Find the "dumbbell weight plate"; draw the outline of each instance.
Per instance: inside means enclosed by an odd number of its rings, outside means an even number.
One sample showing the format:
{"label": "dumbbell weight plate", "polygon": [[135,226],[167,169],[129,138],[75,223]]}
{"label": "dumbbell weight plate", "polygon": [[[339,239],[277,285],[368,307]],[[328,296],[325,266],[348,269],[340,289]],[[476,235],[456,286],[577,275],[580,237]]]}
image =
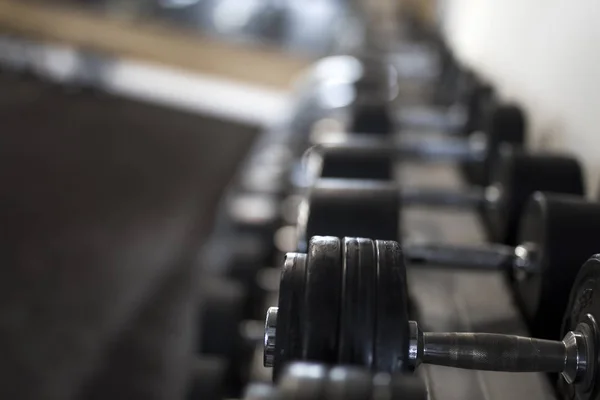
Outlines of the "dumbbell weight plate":
{"label": "dumbbell weight plate", "polygon": [[[485,110],[482,110],[482,117],[480,132],[484,137],[486,149],[483,162],[467,162],[462,165],[465,176],[468,182],[475,185],[484,186],[490,184],[491,170],[496,163],[500,147],[505,144],[512,145],[516,147],[520,147],[524,145],[526,132],[526,117],[520,107],[512,104],[497,105],[491,99],[489,104],[485,105]],[[469,135],[470,140],[475,140],[477,136]]]}
{"label": "dumbbell weight plate", "polygon": [[485,185],[489,184],[490,180],[491,170],[497,162],[497,157],[500,147],[505,144],[511,145],[517,148],[525,145],[525,138],[527,127],[527,123],[525,115],[521,108],[512,104],[506,104],[493,109],[484,129],[486,133],[487,146],[485,160],[483,164],[483,176],[480,184]]}
{"label": "dumbbell weight plate", "polygon": [[279,310],[276,327],[277,332],[281,332],[284,334],[278,334],[275,346],[273,377],[276,381],[281,373],[281,367],[289,360],[302,359],[302,354],[301,317],[303,313],[304,291],[306,270],[306,254],[287,253],[282,270],[278,300]]}
{"label": "dumbbell weight plate", "polygon": [[322,160],[318,173],[320,177],[325,178],[373,179],[384,180],[392,180],[394,175],[394,161],[391,154],[359,154],[350,158],[346,152],[337,152],[329,150],[321,156]]}
{"label": "dumbbell weight plate", "polygon": [[[586,262],[578,273],[569,296],[569,300],[563,320],[560,338],[567,332],[577,328],[582,322],[592,329],[588,333],[592,336],[596,345],[596,350],[587,356],[591,359],[597,359],[598,355],[598,344],[600,340],[597,323],[600,318],[600,255],[596,254]],[[558,387],[565,399],[589,400],[598,398],[598,386],[597,382],[600,382],[599,371],[597,370],[585,375],[592,377],[591,379],[587,380],[576,386],[568,385],[561,375]],[[596,363],[588,363],[590,369]]]}
{"label": "dumbbell weight plate", "polygon": [[348,127],[348,132],[366,133],[378,135],[388,135],[393,134],[398,130],[388,104],[387,101],[382,101],[381,104],[357,104],[352,107],[350,111],[350,123]]}
{"label": "dumbbell weight plate", "polygon": [[333,363],[337,361],[338,339],[338,328],[337,313],[339,309],[341,297],[342,247],[339,238],[317,236],[311,238],[308,248],[304,294],[304,302],[302,328],[302,359],[309,360],[316,360],[328,363]]}
{"label": "dumbbell weight plate", "polygon": [[374,370],[390,372],[407,370],[409,339],[408,324],[408,299],[406,273],[403,254],[397,242],[387,241],[376,241],[375,245],[377,249],[377,289],[377,302],[376,342],[374,358]]}
{"label": "dumbbell weight plate", "polygon": [[[373,370],[391,372],[408,370],[408,315],[406,273],[402,252],[396,242],[348,238],[317,237],[311,239],[306,260],[306,276],[304,289],[293,288],[290,292],[284,294],[292,280],[286,280],[286,270],[282,276],[282,282],[278,313],[277,330],[275,367],[280,368],[287,362],[295,360],[306,360],[337,364],[343,358],[345,362],[354,362],[363,366],[363,360],[367,360]],[[288,338],[296,333],[291,330],[302,331],[301,350],[297,352],[281,352],[282,347],[289,347]],[[357,268],[374,270],[373,286],[355,280],[369,279],[368,275],[352,273]],[[294,309],[291,301],[296,293],[304,292],[305,303],[301,309]],[[283,319],[289,311],[301,313],[300,327]],[[362,320],[371,324],[360,329],[347,323],[351,313],[355,313],[355,321]],[[348,272],[348,267],[354,277],[353,281],[342,279],[344,267]],[[352,350],[340,350],[340,340],[352,346]],[[374,257],[370,257],[369,246],[374,252]],[[373,339],[374,346],[364,345]],[[352,299],[366,301],[356,303]]]}
{"label": "dumbbell weight plate", "polygon": [[366,237],[374,239],[393,240],[398,239],[400,228],[400,201],[398,188],[392,182],[378,181],[342,180],[328,179],[317,181],[311,189],[302,205],[298,224],[299,250],[305,251],[307,238],[318,235],[325,235],[339,237]]}
{"label": "dumbbell weight plate", "polygon": [[483,128],[483,117],[486,111],[495,97],[494,89],[490,86],[479,82],[474,82],[472,86],[465,97],[468,118],[462,132],[465,137],[471,134],[472,132],[480,130]]}
{"label": "dumbbell weight plate", "polygon": [[371,369],[375,360],[373,359],[375,340],[373,328],[376,322],[376,301],[377,273],[376,262],[377,252],[373,240],[357,238],[344,238],[343,243],[343,255],[345,262],[342,263],[342,299],[340,313],[339,363],[353,365],[361,365]]}
{"label": "dumbbell weight plate", "polygon": [[578,195],[584,195],[584,181],[582,169],[578,161],[571,157],[551,154],[529,154],[520,149],[509,146],[502,146],[499,152],[497,163],[492,174],[492,183],[488,188],[486,194],[486,200],[483,207],[482,219],[490,241],[515,246],[519,228],[519,222],[524,208],[530,196],[536,191],[563,193]]}
{"label": "dumbbell weight plate", "polygon": [[531,274],[515,274],[513,283],[517,299],[526,316],[532,336],[553,340],[559,337],[562,316],[566,307],[570,290],[580,267],[590,255],[599,250],[597,236],[600,229],[600,204],[592,203],[580,197],[569,195],[536,193],[530,201],[525,212],[519,242],[533,245],[534,251],[532,258],[537,271]]}

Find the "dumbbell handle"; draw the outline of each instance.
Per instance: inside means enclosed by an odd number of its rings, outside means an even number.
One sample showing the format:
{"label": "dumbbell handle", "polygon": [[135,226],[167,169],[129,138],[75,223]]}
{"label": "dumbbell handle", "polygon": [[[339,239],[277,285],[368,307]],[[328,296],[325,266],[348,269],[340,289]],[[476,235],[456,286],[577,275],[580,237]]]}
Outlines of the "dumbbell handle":
{"label": "dumbbell handle", "polygon": [[405,243],[403,248],[406,259],[413,264],[420,264],[432,266],[440,266],[458,268],[484,270],[500,270],[513,267],[516,256],[515,253],[515,247],[495,244],[475,245],[459,245],[427,243]]}
{"label": "dumbbell handle", "polygon": [[473,209],[481,205],[485,200],[485,190],[482,188],[472,188],[462,191],[444,189],[426,188],[403,187],[400,193],[400,197],[403,205],[434,206],[449,206],[457,208]]}
{"label": "dumbbell handle", "polygon": [[580,332],[569,332],[563,341],[554,341],[510,335],[483,333],[421,333],[415,321],[410,322],[411,341],[409,356],[415,366],[422,363],[467,369],[512,372],[548,372],[561,373],[573,383],[585,373],[587,366],[587,356],[592,342]]}
{"label": "dumbbell handle", "polygon": [[459,368],[496,371],[521,372],[561,372],[565,369],[566,355],[566,349],[563,342],[544,340],[518,336],[484,333],[423,333],[423,352],[421,362],[425,363]]}
{"label": "dumbbell handle", "polygon": [[411,140],[405,139],[400,141],[395,148],[397,157],[403,160],[451,161],[461,162],[478,161],[483,161],[485,157],[485,146],[477,146],[472,142],[464,138],[445,138],[442,140],[431,140],[415,139]]}
{"label": "dumbbell handle", "polygon": [[398,198],[402,205],[407,206],[415,205],[422,206],[448,206],[461,209],[473,209],[481,205],[486,201],[484,188],[470,188],[462,191],[447,189],[404,187],[400,188],[397,184],[391,181],[386,181],[354,179],[320,178],[312,183],[313,195],[328,199],[330,202],[345,201],[350,201],[358,199],[371,199],[376,198],[383,199]]}
{"label": "dumbbell handle", "polygon": [[464,110],[456,107],[448,109],[424,107],[401,107],[398,111],[398,116],[399,122],[403,129],[414,130],[432,130],[452,133],[459,130],[465,124],[466,116]]}
{"label": "dumbbell handle", "polygon": [[325,137],[321,143],[314,146],[310,151],[321,152],[326,152],[331,155],[342,154],[346,157],[354,157],[383,156],[405,160],[422,160],[444,162],[450,161],[454,162],[483,161],[486,155],[486,146],[482,143],[478,144],[463,138],[445,138],[441,140],[424,140],[420,138],[402,138],[398,141],[378,137],[366,134],[337,134],[331,133],[331,142]]}

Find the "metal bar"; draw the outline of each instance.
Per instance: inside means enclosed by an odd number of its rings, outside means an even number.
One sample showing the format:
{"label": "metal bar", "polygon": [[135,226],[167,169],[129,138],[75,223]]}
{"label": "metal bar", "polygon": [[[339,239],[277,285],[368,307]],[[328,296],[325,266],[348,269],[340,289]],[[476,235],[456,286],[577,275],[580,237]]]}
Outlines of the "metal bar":
{"label": "metal bar", "polygon": [[565,344],[561,341],[553,341],[510,335],[483,333],[423,333],[423,347],[422,362],[432,364],[458,368],[510,372],[551,372],[560,373],[564,371],[567,361],[567,350]]}
{"label": "metal bar", "polygon": [[425,107],[401,107],[398,112],[398,120],[403,130],[416,131],[426,130],[430,131],[448,133],[453,133],[459,130],[466,123],[466,116],[463,107],[452,107],[448,109]]}
{"label": "metal bar", "polygon": [[326,140],[313,146],[313,150],[325,155],[330,154],[342,154],[346,157],[365,157],[369,156],[388,157],[392,159],[404,161],[409,160],[422,160],[434,162],[462,162],[483,161],[486,154],[485,146],[476,146],[464,138],[445,138],[441,140],[426,140],[422,138],[408,138],[404,137],[397,141],[386,138],[375,137],[366,133],[344,134],[336,134],[332,133],[328,135],[330,141]]}
{"label": "metal bar", "polygon": [[465,269],[488,270],[499,270],[512,267],[513,261],[515,257],[514,252],[514,247],[499,245],[482,245],[478,246],[419,243],[406,243],[404,246],[405,255],[409,263],[416,264],[421,264],[429,266],[439,266]]}
{"label": "metal bar", "polygon": [[463,191],[450,190],[446,189],[403,187],[401,191],[400,197],[403,205],[407,206],[411,205],[424,206],[430,206],[434,207],[441,206],[453,207],[463,209],[473,209],[482,204],[485,199],[485,194],[483,189],[476,188]]}
{"label": "metal bar", "polygon": [[462,162],[483,161],[486,153],[484,148],[477,148],[469,141],[463,138],[445,138],[442,140],[425,140],[417,138],[411,140],[405,139],[400,141],[396,148],[396,156],[401,159],[405,160],[409,160],[446,161]]}

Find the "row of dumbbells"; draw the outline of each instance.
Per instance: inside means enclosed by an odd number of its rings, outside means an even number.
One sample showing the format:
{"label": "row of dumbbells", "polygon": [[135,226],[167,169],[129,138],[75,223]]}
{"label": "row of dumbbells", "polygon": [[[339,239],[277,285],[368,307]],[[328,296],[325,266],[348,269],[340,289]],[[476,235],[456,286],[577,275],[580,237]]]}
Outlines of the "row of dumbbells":
{"label": "row of dumbbells", "polygon": [[[398,235],[397,222],[404,198],[399,189],[380,182],[317,181],[310,191],[303,214],[299,247],[307,252],[288,255],[281,280],[278,307],[270,309],[267,316],[265,342],[265,365],[279,367],[286,364],[277,359],[320,362],[326,364],[359,365],[373,371],[408,371],[423,363],[496,371],[560,373],[559,388],[567,398],[596,397],[597,310],[594,306],[600,266],[596,257],[584,261],[599,250],[592,232],[600,227],[600,205],[583,199],[583,174],[576,160],[564,155],[532,154],[513,148],[504,148],[498,155],[491,186],[484,197],[475,196],[474,204],[483,206],[483,217],[496,244],[474,247],[406,243],[403,247],[396,242],[349,238],[342,240],[318,235],[353,231],[363,237],[367,231],[380,238]],[[404,262],[451,267],[504,270],[535,339],[507,335],[450,333],[422,333],[415,322],[410,322]],[[281,321],[280,306],[286,309],[286,317]],[[333,270],[337,271],[333,279],[323,278]],[[285,332],[283,338],[276,334],[281,328]],[[387,263],[397,266],[386,270]]]}
{"label": "row of dumbbells", "polygon": [[[304,141],[282,152],[266,150],[246,171],[246,177],[270,177],[255,187],[257,179],[246,179],[241,186],[242,190],[230,202],[234,205],[254,204],[259,212],[270,208],[264,205],[275,205],[275,212],[251,213],[248,207],[236,207],[243,212],[235,214],[241,231],[250,232],[265,240],[272,240],[273,234],[283,224],[295,224],[299,227],[284,231],[299,233],[284,250],[307,249],[308,239],[315,235],[352,236],[400,240],[400,210],[408,204],[471,207],[479,211],[488,228],[490,238],[500,244],[487,247],[469,248],[407,242],[405,252],[413,262],[473,268],[512,268],[512,254],[516,252],[526,260],[514,262],[521,272],[528,268],[529,258],[536,256],[537,250],[530,246],[515,246],[519,222],[529,195],[540,190],[583,195],[583,183],[578,163],[567,156],[529,154],[518,148],[524,141],[526,122],[521,110],[515,105],[497,104],[490,89],[484,85],[475,86],[462,108],[469,110],[460,125],[461,118],[419,120],[409,113],[400,113],[400,118],[395,118],[394,106],[389,101],[396,89],[386,85],[378,85],[376,76],[385,76],[380,67],[374,77],[357,79],[353,88],[358,96],[345,108],[346,124],[340,131],[315,134],[307,130],[293,138],[304,137]],[[447,162],[453,159],[461,164],[467,178],[479,185],[471,191],[458,193],[402,187],[392,181],[395,161],[416,158]],[[426,125],[445,126],[454,133],[478,132],[468,139],[455,137],[432,143],[402,138],[397,143],[398,119],[405,122],[404,126]],[[232,269],[248,278],[244,283],[253,292],[258,291],[249,305],[260,305],[261,287],[254,281],[258,268],[272,264],[269,242],[265,259],[251,258],[244,245],[240,257],[235,258]],[[288,170],[297,170],[290,161],[308,145],[316,146],[305,159],[310,171],[298,174],[292,184],[285,178]],[[296,201],[287,201],[289,193],[302,200],[299,214],[294,212]],[[279,214],[277,206],[284,198],[292,211]],[[322,63],[341,62],[339,57]],[[244,316],[256,317],[255,311]],[[359,134],[341,133],[345,130]],[[282,155],[278,160],[273,154]]]}
{"label": "row of dumbbells", "polygon": [[[474,153],[486,154],[466,139],[453,138],[435,143],[404,142],[397,145],[389,142],[397,131],[398,119],[391,102],[397,90],[393,85],[377,83],[379,76],[386,82],[393,81],[388,75],[392,68],[383,69],[371,60],[367,60],[368,67],[362,68],[364,76],[342,80],[361,96],[342,109],[346,124],[345,130],[362,132],[357,135],[344,135],[340,144],[340,132],[333,132],[329,135],[315,135],[310,128],[320,118],[339,114],[339,110],[321,110],[316,113],[307,112],[302,95],[296,118],[286,128],[293,131],[283,142],[270,136],[247,163],[235,193],[228,198],[226,213],[234,226],[235,236],[222,237],[222,243],[236,243],[235,249],[224,245],[227,260],[221,263],[221,272],[235,280],[213,291],[212,307],[207,307],[211,329],[202,342],[217,342],[230,350],[227,356],[234,357],[236,366],[243,370],[249,356],[239,349],[256,340],[256,335],[252,338],[231,337],[239,331],[234,326],[243,318],[257,318],[264,309],[265,294],[278,288],[273,283],[273,269],[265,269],[285,251],[306,248],[306,239],[314,234],[353,235],[385,239],[398,239],[399,218],[391,217],[400,210],[398,200],[407,201],[406,191],[399,191],[390,180],[393,176],[393,166],[399,158],[416,157],[434,159],[433,154],[446,152],[445,159],[456,157],[473,169],[480,168],[489,161]],[[400,119],[412,126],[445,127],[451,134],[474,130],[468,126],[482,125],[482,115],[490,99],[490,88],[480,85],[471,90],[464,108],[470,110],[460,124],[454,113],[444,122],[444,118],[430,114],[400,113]],[[336,57],[320,62],[315,71],[323,71],[323,65],[346,65],[349,69],[365,62],[351,57]],[[355,217],[357,232],[348,226],[338,226],[360,208],[368,220]],[[443,195],[443,204],[448,203],[448,194],[421,191],[419,195],[413,190],[413,199]],[[517,110],[512,105],[508,110],[509,117],[515,120],[514,125],[524,124]],[[303,162],[293,162],[311,145],[316,146]],[[310,98],[319,93],[317,80],[305,97]],[[378,204],[374,214],[368,215],[370,200]],[[376,215],[383,224],[367,223]],[[303,212],[298,213],[298,199],[303,199]],[[337,180],[341,178],[362,178],[361,181]],[[215,320],[221,322],[222,329],[215,329]],[[243,303],[244,312],[233,305]],[[335,204],[340,197],[345,199],[340,205]],[[329,218],[338,215],[337,221],[330,222]],[[381,232],[371,236],[371,229]],[[319,226],[328,226],[324,232]]]}

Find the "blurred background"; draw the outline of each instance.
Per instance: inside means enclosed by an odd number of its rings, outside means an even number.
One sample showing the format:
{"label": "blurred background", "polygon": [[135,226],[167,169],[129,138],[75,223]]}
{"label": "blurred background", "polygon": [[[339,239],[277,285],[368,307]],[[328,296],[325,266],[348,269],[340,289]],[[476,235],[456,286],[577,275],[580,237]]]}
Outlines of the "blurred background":
{"label": "blurred background", "polygon": [[[398,73],[399,104],[422,104],[435,96],[437,78],[444,73],[444,56],[449,50],[460,64],[494,85],[502,99],[517,101],[527,112],[531,126],[528,147],[535,149],[561,149],[577,154],[584,163],[590,195],[595,195],[600,177],[600,136],[595,132],[600,123],[600,69],[598,3],[589,0],[275,0],[0,0],[0,232],[1,240],[0,301],[0,397],[8,399],[60,399],[83,398],[175,399],[190,396],[190,370],[215,371],[190,356],[199,325],[197,308],[201,274],[231,250],[232,241],[207,255],[206,244],[223,225],[224,197],[240,176],[261,188],[268,187],[285,172],[266,168],[250,169],[253,149],[270,144],[269,160],[290,158],[284,147],[298,131],[313,131],[302,118],[319,108],[342,109],[353,95],[342,84],[356,74],[351,63],[318,64],[327,55],[384,54]],[[228,210],[246,221],[268,218],[271,211],[265,199],[243,198]],[[328,76],[330,86],[316,94],[308,90],[319,76]]]}

